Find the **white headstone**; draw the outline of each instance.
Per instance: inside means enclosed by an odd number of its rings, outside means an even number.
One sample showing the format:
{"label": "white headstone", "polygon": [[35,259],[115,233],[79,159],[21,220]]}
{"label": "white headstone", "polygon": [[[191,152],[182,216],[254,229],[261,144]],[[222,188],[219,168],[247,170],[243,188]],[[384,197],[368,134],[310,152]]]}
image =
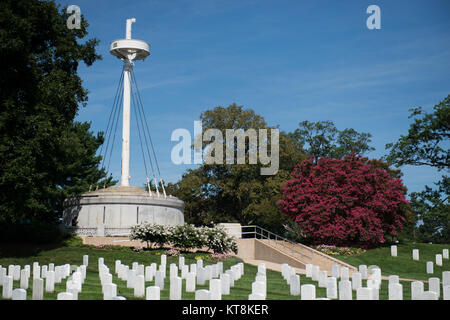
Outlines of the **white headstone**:
{"label": "white headstone", "polygon": [[450,271],[443,271],[442,274],[442,278],[443,286],[450,286]]}
{"label": "white headstone", "polygon": [[161,257],[161,263],[159,264],[166,266],[167,260],[167,256],[164,254],[162,254]]}
{"label": "white headstone", "polygon": [[153,272],[153,268],[150,266],[146,266],[145,269],[145,281],[151,282],[152,281],[153,281],[154,274]]}
{"label": "white headstone", "polygon": [[186,292],[195,292],[196,286],[196,277],[194,273],[192,272],[188,272],[186,275]]}
{"label": "white headstone", "polygon": [[312,277],[311,277],[313,281],[318,281],[319,277],[319,273],[320,269],[319,266],[317,266],[313,265],[312,270]]}
{"label": "white headstone", "polygon": [[336,279],[340,277],[340,270],[339,265],[335,264],[332,265],[331,276],[336,278]]}
{"label": "white headstone", "polygon": [[413,260],[417,260],[418,262],[419,258],[419,249],[413,249],[412,254]]}
{"label": "white headstone", "polygon": [[232,270],[227,270],[226,269],[225,274],[228,274],[230,277],[230,287],[234,287],[234,282],[235,278],[234,275],[234,271]]}
{"label": "white headstone", "polygon": [[207,290],[202,289],[200,290],[196,290],[195,293],[195,300],[210,300],[210,292]]}
{"label": "white headstone", "polygon": [[436,254],[435,257],[436,265],[438,266],[442,266],[442,254]]}
{"label": "white headstone", "polygon": [[220,276],[221,283],[222,295],[229,295],[230,293],[230,276],[229,274],[221,273]]}
{"label": "white headstone", "polygon": [[312,276],[312,269],[313,265],[311,264],[306,264],[306,277],[311,278]]}
{"label": "white headstone", "polygon": [[422,293],[422,295],[421,300],[438,300],[438,294],[436,292],[430,291],[426,291]]}
{"label": "white headstone", "polygon": [[3,284],[2,297],[5,299],[10,299],[12,298],[13,284],[13,277],[8,275],[3,277]]}
{"label": "white headstone", "polygon": [[366,280],[368,278],[367,265],[359,265],[359,272],[361,273],[362,279]]}
{"label": "white headstone", "polygon": [[39,265],[37,265],[33,264],[33,278],[40,278],[41,271],[40,271],[41,269]]}
{"label": "white headstone", "polygon": [[316,288],[314,285],[310,284],[304,284],[306,285],[301,285],[301,300],[315,300],[316,298]]}
{"label": "white headstone", "polygon": [[421,300],[422,295],[424,291],[424,286],[423,282],[419,281],[413,281],[411,284],[411,300]]}
{"label": "white headstone", "polygon": [[32,298],[32,300],[43,300],[44,292],[44,280],[40,278],[37,278],[33,279]]}
{"label": "white headstone", "polygon": [[352,283],[348,280],[343,280],[339,281],[339,300],[352,300]]}
{"label": "white headstone", "polygon": [[401,284],[397,282],[393,282],[388,284],[388,299],[391,300],[403,300],[403,288]]}
{"label": "white headstone", "polygon": [[447,286],[443,286],[443,300],[450,300],[450,285],[445,285]]}
{"label": "white headstone", "polygon": [[373,288],[363,287],[359,287],[356,292],[357,294],[356,296],[357,300],[373,300],[372,289]]}
{"label": "white headstone", "polygon": [[145,295],[145,279],[144,275],[138,275],[135,277],[134,284],[134,297],[136,297],[143,298]]}
{"label": "white headstone", "polygon": [[327,282],[327,271],[325,270],[320,270],[319,273],[318,280],[318,284],[319,288],[326,288]]}
{"label": "white headstone", "polygon": [[48,270],[47,275],[45,282],[45,292],[53,293],[55,288],[55,272],[53,271],[49,271]]}
{"label": "white headstone", "polygon": [[74,300],[73,294],[68,292],[62,292],[57,294],[57,300]]}
{"label": "white headstone", "polygon": [[137,268],[137,275],[140,275],[144,276],[145,279],[145,266],[143,264],[139,264]]}
{"label": "white headstone", "polygon": [[266,265],[264,263],[260,263],[259,265],[258,263],[257,272],[260,273],[261,273],[265,275],[266,273]]}
{"label": "white headstone", "polygon": [[3,285],[4,280],[7,275],[7,269],[3,267],[0,266],[0,286]]}
{"label": "white headstone", "polygon": [[203,260],[202,259],[198,259],[196,262],[196,266],[197,270],[199,267],[203,267]]}
{"label": "white headstone", "polygon": [[169,272],[170,270],[169,276],[170,274],[169,278],[178,277],[178,268],[176,264],[172,263],[171,265],[170,263]]}
{"label": "white headstone", "polygon": [[20,288],[25,289],[25,290],[28,289],[29,281],[29,279],[26,268],[21,270],[20,281]]}
{"label": "white headstone", "polygon": [[26,300],[27,294],[26,290],[21,288],[17,288],[12,291],[11,299],[14,300]]}
{"label": "white headstone", "polygon": [[256,281],[252,283],[252,293],[260,294],[264,296],[264,300],[266,296],[266,283],[260,281]]}
{"label": "white headstone", "polygon": [[326,290],[327,298],[332,299],[336,299],[338,298],[337,285],[337,279],[334,277],[328,277],[326,283]]}
{"label": "white headstone", "polygon": [[127,285],[126,283],[127,288],[133,289],[134,287],[136,276],[136,270],[130,269],[128,270],[127,281]]}
{"label": "white headstone", "polygon": [[197,264],[191,264],[190,267],[190,272],[194,273],[195,275],[197,272]]}
{"label": "white headstone", "polygon": [[83,265],[88,266],[89,260],[89,256],[87,255],[83,255]]}
{"label": "white headstone", "polygon": [[197,285],[204,285],[207,279],[206,269],[200,266],[199,268],[197,265],[197,274],[196,279]]}
{"label": "white headstone", "polygon": [[442,255],[444,259],[449,259],[449,249],[443,249]]}
{"label": "white headstone", "polygon": [[359,272],[354,272],[352,275],[352,290],[356,290],[355,291],[362,286],[362,274]]}
{"label": "white headstone", "polygon": [[20,278],[21,266],[19,265],[14,265],[13,274],[13,280],[17,281],[21,279]]}
{"label": "white headstone", "polygon": [[189,271],[189,266],[187,265],[182,265],[181,268],[181,278],[184,279],[185,279],[187,274]]}
{"label": "white headstone", "polygon": [[396,245],[392,245],[391,248],[391,256],[393,257],[397,257],[397,247]]}
{"label": "white headstone", "polygon": [[170,290],[169,299],[172,300],[181,300],[182,294],[182,281],[181,277],[176,276],[170,278]]}
{"label": "white headstone", "polygon": [[399,276],[397,275],[390,275],[388,278],[389,284],[394,284],[399,283]]}
{"label": "white headstone", "polygon": [[211,279],[209,283],[210,299],[213,300],[220,300],[222,299],[222,295],[221,280],[219,279]]}
{"label": "white headstone", "polygon": [[292,275],[289,282],[290,286],[290,294],[293,295],[300,295],[300,276],[296,274],[297,275]]}
{"label": "white headstone", "polygon": [[341,274],[340,276],[341,280],[349,280],[349,268],[347,267],[341,267]]}
{"label": "white headstone", "polygon": [[439,298],[440,295],[440,279],[436,277],[433,277],[428,279],[428,290],[436,293]]}
{"label": "white headstone", "polygon": [[113,283],[108,283],[103,286],[103,299],[106,300],[112,300],[113,297],[117,296],[117,285]]}
{"label": "white headstone", "polygon": [[158,286],[150,286],[146,288],[146,300],[160,300],[160,287]]}
{"label": "white headstone", "polygon": [[155,286],[157,286],[162,290],[164,290],[164,275],[163,271],[159,271],[158,269],[155,274]]}
{"label": "white headstone", "polygon": [[178,264],[180,268],[181,270],[181,268],[185,263],[185,257],[183,256],[179,256],[179,262]]}
{"label": "white headstone", "polygon": [[265,300],[265,297],[261,294],[255,293],[251,293],[250,295],[249,293],[248,300]]}
{"label": "white headstone", "polygon": [[428,274],[432,274],[434,273],[433,268],[433,263],[432,261],[428,261],[426,264],[426,273]]}

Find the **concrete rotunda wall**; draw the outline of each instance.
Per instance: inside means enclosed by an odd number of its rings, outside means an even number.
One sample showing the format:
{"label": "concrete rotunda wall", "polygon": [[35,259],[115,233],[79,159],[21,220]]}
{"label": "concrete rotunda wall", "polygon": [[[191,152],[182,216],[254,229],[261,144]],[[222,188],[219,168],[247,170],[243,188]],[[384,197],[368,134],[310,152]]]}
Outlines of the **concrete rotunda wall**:
{"label": "concrete rotunda wall", "polygon": [[143,222],[165,225],[184,225],[184,202],[175,197],[167,196],[149,196],[145,190],[135,187],[111,187],[106,189],[98,191],[85,193],[80,196],[68,199],[65,202],[63,217],[63,227],[74,227],[80,229],[91,229],[100,227],[105,228],[126,229]]}

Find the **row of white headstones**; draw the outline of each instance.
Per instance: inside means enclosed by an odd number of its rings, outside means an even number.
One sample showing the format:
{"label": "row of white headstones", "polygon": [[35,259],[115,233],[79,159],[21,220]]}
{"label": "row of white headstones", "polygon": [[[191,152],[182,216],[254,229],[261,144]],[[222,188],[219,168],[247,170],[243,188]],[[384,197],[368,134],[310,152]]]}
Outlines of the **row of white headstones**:
{"label": "row of white headstones", "polygon": [[[301,300],[326,300],[331,299],[348,300],[352,300],[353,296],[352,292],[356,290],[356,300],[378,300],[382,282],[381,275],[381,269],[376,266],[359,265],[358,272],[353,272],[350,279],[349,274],[349,268],[340,266],[336,264],[332,265],[331,276],[328,276],[328,270],[320,270],[320,267],[310,264],[306,264],[306,277],[318,282],[318,288],[326,288],[326,297],[320,298],[316,298],[316,286],[312,284],[308,284],[300,285],[300,275],[296,274],[295,269],[286,264],[282,264],[282,274],[290,288],[290,295],[300,295]],[[413,281],[411,284],[411,300],[438,300],[440,296],[440,288],[441,284],[439,278],[429,278],[428,283],[428,291],[424,291],[424,283],[421,281]],[[399,275],[390,275],[388,278],[388,300],[403,300],[403,286],[399,282]],[[443,300],[450,300],[450,271],[442,272]],[[362,280],[366,280],[366,287],[362,287]]]}
{"label": "row of white headstones", "polygon": [[[306,264],[306,277],[318,282],[318,288],[326,288],[326,298],[316,298],[316,286],[312,284],[300,285],[300,276],[295,270],[287,264],[282,264],[282,275],[290,287],[290,295],[300,295],[301,300],[328,299],[352,300],[352,290],[356,291],[356,300],[378,300],[381,283],[381,268],[374,266],[359,265],[359,272],[353,272],[350,281],[348,268],[337,265],[332,266],[330,278],[327,270],[320,270],[319,266]],[[169,267],[170,290],[169,299],[179,301],[182,297],[182,280],[186,279],[185,292],[195,292],[195,300],[221,300],[223,295],[230,294],[230,288],[244,275],[244,263],[237,263],[223,273],[223,263],[219,262],[215,264],[203,266],[203,262],[200,258],[195,264],[186,265],[184,257],[180,255],[178,264],[172,263]],[[85,280],[89,257],[85,254],[82,266],[76,267],[66,264],[58,267],[53,264],[40,266],[37,262],[33,263],[33,281],[32,300],[42,300],[45,292],[54,292],[54,283],[60,283],[67,278],[66,285],[66,291],[57,294],[57,300],[77,300]],[[122,264],[120,260],[116,260],[114,272],[119,279],[126,282],[127,288],[134,289],[134,297],[156,300],[160,300],[160,291],[164,289],[164,281],[166,277],[166,271],[167,259],[166,255],[161,255],[160,265],[153,263],[149,266],[133,262],[131,268],[127,265]],[[2,294],[4,299],[25,300],[30,276],[30,266],[9,265],[8,269],[0,267],[0,283],[3,287]],[[124,300],[125,297],[117,295],[117,285],[113,283],[113,275],[105,264],[103,258],[99,258],[98,263],[99,276],[102,287],[103,299],[108,300]],[[440,293],[440,278],[430,278],[428,282],[429,290],[424,292],[424,283],[420,281],[413,281],[411,287],[411,300],[430,300],[439,299]],[[267,290],[266,265],[262,262],[259,266],[255,279],[252,285],[252,290],[248,297],[249,300],[266,300]],[[388,289],[390,300],[403,300],[403,289],[397,275],[390,275]],[[450,300],[450,272],[445,270],[442,274],[443,300]],[[204,289],[196,290],[196,285],[205,285],[209,280],[209,290]],[[20,288],[13,289],[13,280],[20,280]],[[362,279],[367,280],[367,287],[362,286]],[[154,285],[146,287],[146,282],[154,282]],[[442,256],[448,260],[448,254],[444,252]]]}
{"label": "row of white headstones", "polygon": [[[66,292],[57,295],[59,300],[66,300],[69,295],[73,299],[77,299],[83,283],[86,277],[86,270],[87,264],[75,268],[69,264],[55,266],[52,262],[48,265],[40,266],[38,262],[34,262],[32,268],[27,264],[22,269],[20,265],[9,265],[7,269],[0,265],[0,286],[2,286],[2,295],[3,299],[22,300],[27,300],[27,291],[29,287],[30,278],[32,275],[32,300],[43,300],[44,296],[44,292],[52,294],[55,290],[55,284],[62,283],[66,278]],[[14,280],[20,282],[20,288],[13,289]]]}
{"label": "row of white headstones", "polygon": [[[449,250],[447,249],[443,249],[441,254],[435,254],[435,262],[437,266],[443,266],[443,259],[449,259]],[[434,265],[433,261],[427,261],[426,264],[426,273],[429,274],[433,274],[434,272]],[[412,252],[412,259],[418,261],[419,261],[419,249],[413,249]],[[397,246],[392,244],[391,249],[391,256],[393,257],[397,257]]]}
{"label": "row of white headstones", "polygon": [[[41,266],[34,261],[32,271],[30,266],[10,265],[6,268],[0,266],[0,286],[2,286],[2,295],[3,299],[26,300],[30,276],[33,276],[32,300],[43,300],[44,292],[53,293],[55,289],[55,284],[67,279],[66,284],[66,291],[57,294],[57,300],[78,300],[78,295],[81,291],[86,277],[86,271],[89,261],[89,255],[83,255],[83,265],[77,267],[68,265],[56,266],[52,263]],[[244,273],[244,263],[238,263],[224,271],[222,262],[210,265],[203,266],[203,260],[199,259],[195,264],[186,265],[184,256],[180,256],[178,265],[172,262],[169,267],[170,289],[170,300],[181,300],[182,294],[182,278],[186,281],[185,292],[195,292],[195,300],[221,300],[222,295],[230,294],[230,288],[235,286],[235,281],[240,279]],[[161,262],[158,266],[155,262],[148,266],[134,262],[130,266],[122,264],[120,260],[115,260],[115,271],[116,277],[126,282],[126,287],[134,290],[134,296],[148,300],[160,300],[160,291],[164,289],[164,281],[166,277],[167,255],[161,255]],[[117,295],[117,285],[113,283],[113,276],[101,256],[98,260],[98,271],[104,300],[125,300],[125,297]],[[205,285],[209,280],[209,290],[204,289],[196,290],[196,285]],[[13,289],[14,281],[20,281],[20,288]],[[153,286],[145,287],[146,282],[154,282]]]}

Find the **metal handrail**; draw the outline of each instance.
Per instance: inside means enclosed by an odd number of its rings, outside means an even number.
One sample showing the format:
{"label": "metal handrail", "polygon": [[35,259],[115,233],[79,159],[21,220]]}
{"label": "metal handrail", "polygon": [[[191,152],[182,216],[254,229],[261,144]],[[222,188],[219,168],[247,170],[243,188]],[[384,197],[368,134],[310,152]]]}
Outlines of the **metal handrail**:
{"label": "metal handrail", "polygon": [[[314,251],[306,246],[299,244],[288,239],[256,225],[250,225],[246,226],[242,226],[241,229],[248,228],[252,228],[255,230],[245,232],[241,230],[241,234],[244,235],[254,234],[256,239],[256,235],[260,236],[264,239],[269,240],[269,244],[274,245],[270,240],[275,240],[275,246],[280,246],[291,252],[292,256],[294,256],[294,252],[302,257],[302,259],[306,259],[312,262],[312,256],[314,255]],[[298,245],[299,246],[311,252],[311,257],[295,249]],[[292,244],[290,248],[279,241],[283,241]],[[266,237],[265,232],[267,235]]]}

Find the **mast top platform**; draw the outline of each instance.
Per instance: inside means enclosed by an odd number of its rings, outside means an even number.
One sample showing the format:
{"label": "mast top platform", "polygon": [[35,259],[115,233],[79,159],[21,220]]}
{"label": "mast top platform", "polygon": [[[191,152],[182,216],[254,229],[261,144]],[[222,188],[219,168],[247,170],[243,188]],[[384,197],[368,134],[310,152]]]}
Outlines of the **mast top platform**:
{"label": "mast top platform", "polygon": [[110,47],[110,53],[120,59],[126,61],[143,60],[150,55],[150,45],[146,42],[141,40],[131,39],[131,26],[136,20],[135,18],[131,18],[126,20],[126,39],[123,39],[112,41]]}

